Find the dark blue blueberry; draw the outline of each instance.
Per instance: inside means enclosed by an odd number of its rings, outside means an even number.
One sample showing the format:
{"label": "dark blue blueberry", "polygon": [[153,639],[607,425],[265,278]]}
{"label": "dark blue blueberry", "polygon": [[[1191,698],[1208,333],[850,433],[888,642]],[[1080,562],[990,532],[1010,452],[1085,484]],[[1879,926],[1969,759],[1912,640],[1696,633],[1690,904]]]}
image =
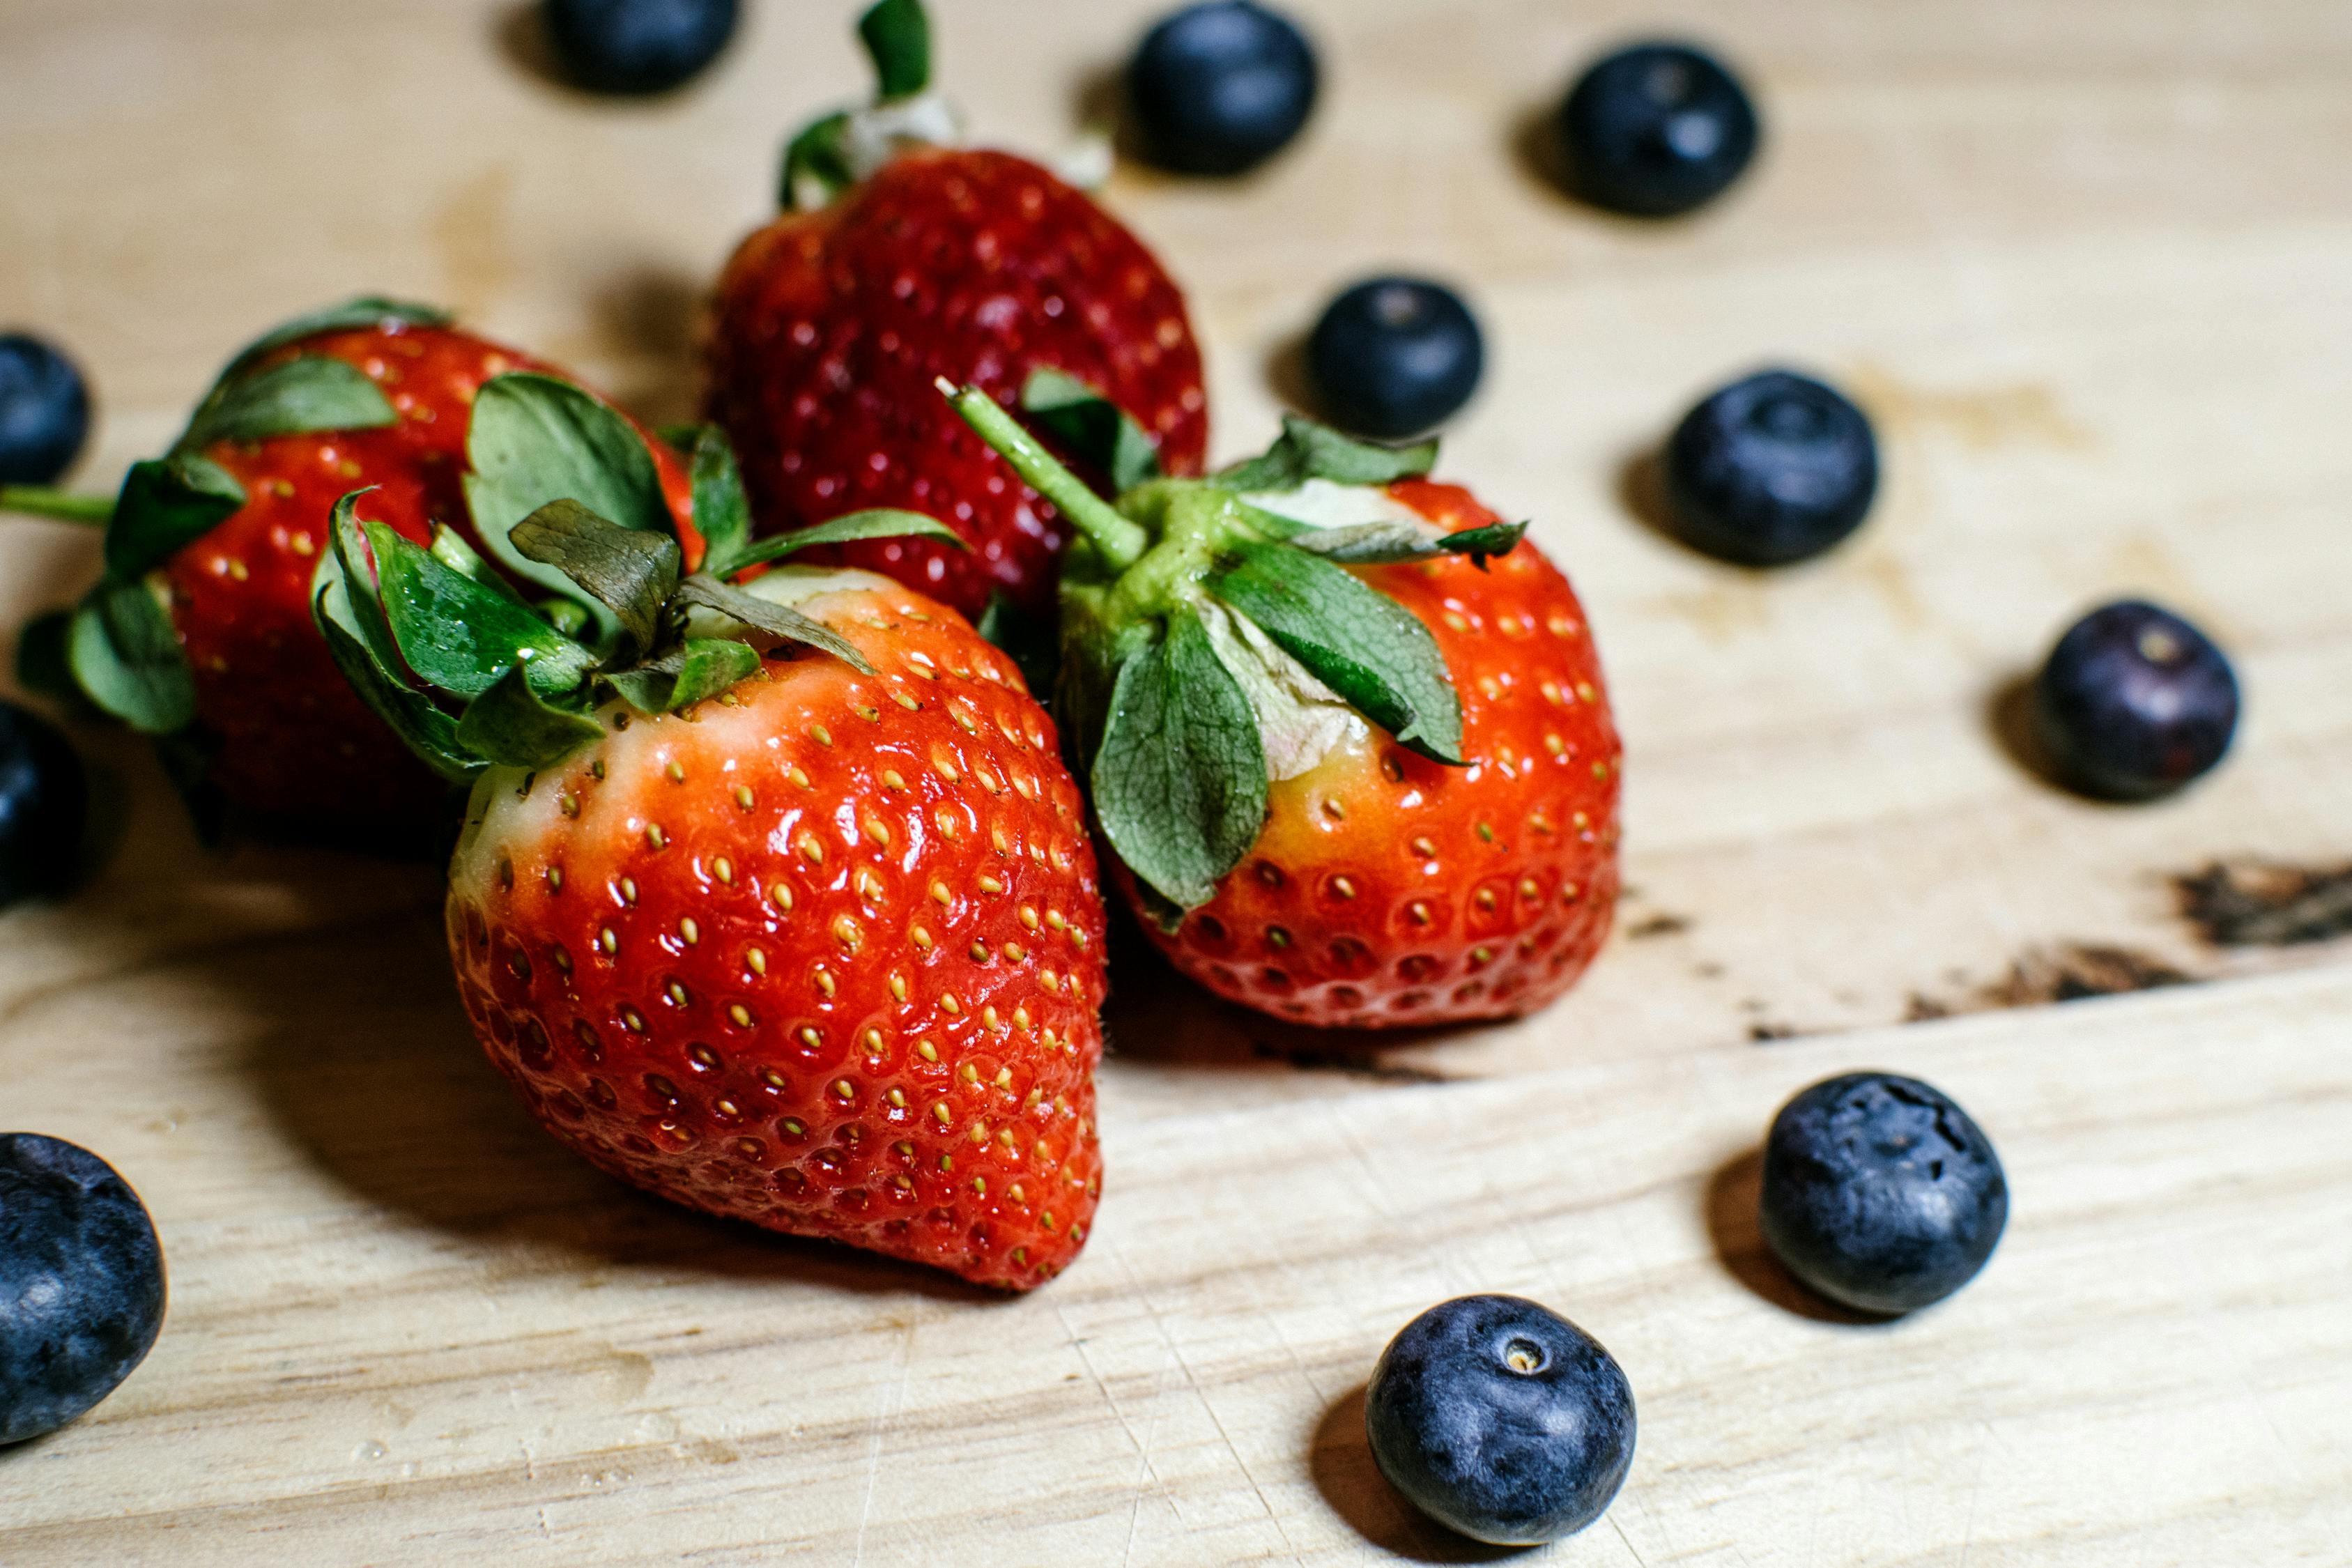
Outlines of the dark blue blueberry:
{"label": "dark blue blueberry", "polygon": [[10,702],[0,701],[0,906],[29,897],[56,896],[66,891],[75,871],[87,813],[87,780],[80,760],[62,734],[44,719]]}
{"label": "dark blue blueberry", "polygon": [[709,67],[731,38],[738,23],[738,0],[544,0],[547,26],[559,61],[569,80],[595,92],[627,95],[656,94],[678,86]]}
{"label": "dark blue blueberry", "polygon": [[1142,152],[1156,164],[1187,174],[1230,175],[1252,169],[1287,144],[1306,123],[1315,100],[1319,75],[1312,48],[1298,28],[1286,17],[1244,0],[1215,0],[1180,10],[1159,22],[1144,38],[1128,68],[1128,95]]}
{"label": "dark blue blueberry", "polygon": [[89,428],[89,400],[83,378],[73,363],[49,344],[27,334],[0,334],[0,484],[47,485],[60,477],[80,453]]}
{"label": "dark blue blueberry", "polygon": [[1323,412],[1335,423],[1360,436],[1393,440],[1424,432],[1459,410],[1474,394],[1483,371],[1483,342],[1476,322],[1458,296],[1434,282],[1391,276],[1362,282],[1345,290],[1328,306],[1313,331],[1307,348],[1307,370]]}
{"label": "dark blue blueberry", "polygon": [[2214,767],[2231,743],[2240,709],[2239,689],[2228,658],[2196,627],[2169,612],[2144,602],[2126,601],[2101,607],[2076,623],[2057,643],[2039,677],[2036,706],[2044,743],[2067,780],[2090,793],[2117,799],[2144,799],[2173,790]]}
{"label": "dark blue blueberry", "polygon": [[1685,45],[1655,41],[1622,49],[1592,64],[1572,88],[1559,112],[1559,130],[1568,183],[1575,194],[1601,207],[1633,216],[1661,216],[1680,214],[1708,202],[1737,180],[1750,162],[1758,145],[1758,122],[1750,99],[1738,79],[1712,56]]}
{"label": "dark blue blueberry", "polygon": [[1622,1370],[1604,1348],[1572,1323],[1535,1302],[1507,1295],[1478,1295],[1444,1301],[1410,1322],[1386,1347],[1367,1389],[1366,1415],[1370,1449],[1388,1481],[1423,1512],[1466,1536],[1497,1544],[1532,1544],[1566,1536],[1600,1518],[1618,1491],[1631,1464],[1635,1440],[1635,1403]]}
{"label": "dark blue blueberry", "polygon": [[1867,417],[1845,397],[1820,382],[1788,371],[1770,370],[1748,376],[1709,395],[1686,415],[1669,440],[1664,465],[1665,495],[1676,531],[1693,547],[1736,563],[1761,566],[1784,564],[1816,555],[1841,542],[1860,524],[1873,502],[1879,475],[1876,445]]}
{"label": "dark blue blueberry", "polygon": [[0,1133],[0,1445],[19,1442],[60,1428],[92,1408],[125,1380],[145,1356],[160,1329],[166,1301],[163,1258],[154,1229],[138,1195],[105,1162],[71,1143],[33,1133]]}
{"label": "dark blue blueberry", "polygon": [[2009,1208],[2004,1173],[1990,1142],[1958,1106],[1926,1082],[1867,1071],[1825,1080],[1801,1092],[1781,1110],[1771,1126],[1763,1159],[1760,1218],[1764,1238],[1791,1273],[1821,1294],[1863,1311],[1893,1316],[1934,1303],[1959,1289],[1979,1271],[2000,1240]]}

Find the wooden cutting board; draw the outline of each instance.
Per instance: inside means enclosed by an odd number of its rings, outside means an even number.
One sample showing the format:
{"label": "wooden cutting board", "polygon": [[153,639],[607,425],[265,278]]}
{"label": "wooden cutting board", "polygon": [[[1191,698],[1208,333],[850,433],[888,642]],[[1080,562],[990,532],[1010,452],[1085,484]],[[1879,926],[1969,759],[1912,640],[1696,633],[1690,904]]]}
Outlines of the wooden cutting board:
{"label": "wooden cutting board", "polygon": [[[146,1366],[86,1422],[0,1457],[0,1563],[1168,1563],[1480,1561],[1486,1554],[1405,1516],[1370,1467],[1360,1390],[1384,1340],[1423,1306],[1475,1289],[1538,1295],[1612,1345],[1641,1402],[1633,1475],[1606,1521],[1550,1556],[1596,1565],[2352,1563],[2352,573],[2351,12],[2310,0],[1945,4],[1297,0],[1325,48],[1327,99],[1302,146],[1253,181],[1194,185],[1122,169],[1105,195],[1186,281],[1209,353],[1220,456],[1263,445],[1320,300],[1360,273],[1401,265],[1455,279],[1486,321],[1494,368],[1444,459],[1568,565],[1591,605],[1628,740],[1627,898],[1618,939],[1571,999],[1518,1026],[1393,1038],[1312,1037],[1218,1007],[1138,960],[1121,965],[1101,1116],[1112,1177],[1090,1250],[1052,1288],[1006,1302],[907,1268],[685,1216],[596,1177],[530,1127],[477,1055],[445,976],[431,872],[284,847],[200,852],[140,746],[87,734],[116,842],[100,879],[66,907],[0,916],[0,1120],[96,1147],[145,1194],[170,1252],[172,1317]],[[271,320],[362,289],[436,298],[594,376],[653,418],[690,410],[696,301],[732,240],[763,217],[780,136],[863,85],[844,3],[759,5],[720,69],[674,101],[602,104],[545,81],[521,4],[0,0],[0,312],[73,345],[103,405],[89,486],[164,443],[221,357]],[[1948,1305],[1892,1327],[1835,1321],[1759,1250],[1752,1148],[1780,1100],[1816,1077],[1865,1064],[1930,1077],[1979,1114],[2011,1165],[2015,1218],[1987,1275]],[[1647,453],[1696,393],[1768,360],[1817,367],[1855,391],[1880,425],[1888,478],[1868,531],[1828,562],[1763,578],[1696,559],[1651,527]],[[2216,778],[2172,804],[2116,810],[2052,791],[2015,752],[2015,689],[2074,612],[2127,591],[2173,602],[2233,649],[2251,700],[2240,750]],[[1662,25],[1717,42],[1751,73],[1769,127],[1759,168],[1717,211],[1665,227],[1616,222],[1566,204],[1536,177],[1530,128],[1592,49]],[[944,76],[992,140],[1061,148],[1152,8],[1137,0],[937,0]],[[0,527],[0,628],[68,596],[94,570],[88,535],[15,521]]]}

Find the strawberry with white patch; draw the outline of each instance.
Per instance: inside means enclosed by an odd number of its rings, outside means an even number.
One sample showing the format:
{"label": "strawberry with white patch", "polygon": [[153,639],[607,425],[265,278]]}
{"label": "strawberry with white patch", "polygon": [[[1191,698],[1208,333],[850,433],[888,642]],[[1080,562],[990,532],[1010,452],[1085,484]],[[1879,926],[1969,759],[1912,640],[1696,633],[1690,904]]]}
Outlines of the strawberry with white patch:
{"label": "strawberry with white patch", "polygon": [[473,781],[467,826],[451,864],[447,931],[462,998],[485,1049],[549,1131],[603,1169],[688,1206],[795,1234],[827,1237],[1016,1290],[1050,1279],[1083,1246],[1100,1190],[1092,1073],[1101,1052],[1103,910],[1078,791],[1059,761],[1055,731],[1011,662],[941,604],[869,573],[768,565],[806,544],[944,529],[909,514],[867,513],[754,545],[725,445],[708,435],[696,448],[697,506],[710,545],[701,571],[683,574],[677,543],[564,500],[540,509],[511,530],[509,548],[572,584],[578,618],[569,635],[509,598],[453,551],[435,557],[362,521],[367,496],[344,499],[317,587],[318,619],[357,688],[446,775]]}

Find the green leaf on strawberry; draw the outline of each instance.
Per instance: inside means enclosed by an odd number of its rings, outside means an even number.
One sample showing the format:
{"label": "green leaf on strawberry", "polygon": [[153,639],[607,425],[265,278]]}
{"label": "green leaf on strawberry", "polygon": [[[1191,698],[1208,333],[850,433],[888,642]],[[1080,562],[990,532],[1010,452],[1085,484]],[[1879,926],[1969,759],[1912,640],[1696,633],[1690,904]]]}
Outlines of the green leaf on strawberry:
{"label": "green leaf on strawberry", "polygon": [[773,562],[811,547],[883,538],[904,537],[932,538],[958,551],[970,549],[966,542],[943,523],[923,514],[898,509],[870,509],[756,541],[740,552],[726,572],[711,572],[716,576]]}
{"label": "green leaf on strawberry", "polygon": [[1257,625],[1320,681],[1401,742],[1441,763],[1461,763],[1460,701],[1430,631],[1410,614],[1336,563],[1288,544],[1244,542],[1233,546],[1233,564],[1213,574],[1206,582],[1209,594]]}
{"label": "green leaf on strawberry", "polygon": [[704,569],[725,574],[735,569],[734,563],[751,540],[752,527],[749,506],[733,447],[719,426],[700,424],[664,432],[664,438],[688,458],[692,491],[694,524],[705,542]]}
{"label": "green leaf on strawberry", "polygon": [[429,550],[435,559],[453,571],[517,604],[525,603],[506,580],[453,529],[445,524],[436,524]]}
{"label": "green leaf on strawberry", "polygon": [[110,571],[125,578],[151,569],[233,514],[247,499],[235,479],[199,454],[219,442],[252,442],[282,436],[391,426],[398,417],[386,396],[362,371],[341,360],[309,354],[255,369],[276,351],[319,333],[366,328],[390,321],[412,324],[445,325],[448,315],[429,307],[363,296],[282,323],[240,351],[220,373],[163,461],[132,467],[108,528],[107,558]]}
{"label": "green leaf on strawberry", "polygon": [[[537,373],[513,372],[488,380],[477,395],[468,429],[466,492],[478,533],[498,563],[518,578],[566,596],[579,592],[564,571],[525,555],[509,536],[515,526],[552,500],[572,500],[621,528],[665,533],[672,524],[652,457],[637,430],[611,407],[573,384]],[[590,605],[603,637],[619,636],[619,624],[607,608]]]}
{"label": "green leaf on strawberry", "polygon": [[313,618],[340,672],[362,700],[410,750],[450,783],[465,783],[479,771],[482,763],[457,742],[456,720],[385,668],[365,638],[345,583],[331,553],[323,558],[312,591]]}
{"label": "green leaf on strawberry", "polygon": [[730,585],[711,576],[698,574],[679,584],[677,597],[681,604],[711,609],[740,624],[775,637],[816,647],[843,660],[862,674],[874,674],[872,667],[854,646],[820,623],[796,610]]}
{"label": "green leaf on strawberry", "polygon": [[467,708],[456,725],[457,743],[488,764],[536,768],[550,766],[580,746],[602,737],[603,726],[587,714],[546,701],[534,690],[526,667],[518,663]]}
{"label": "green leaf on strawberry", "polygon": [[556,569],[610,613],[620,627],[625,652],[640,653],[652,647],[658,633],[661,611],[677,584],[682,555],[675,541],[662,534],[619,527],[574,500],[552,500],[513,526],[509,536],[512,547],[530,561]]}
{"label": "green leaf on strawberry", "polygon": [[177,447],[194,453],[219,442],[245,442],[304,432],[381,427],[396,422],[396,413],[380,388],[360,368],[338,359],[305,354],[228,380],[201,406]]}
{"label": "green leaf on strawberry", "polygon": [[140,580],[237,512],[249,498],[236,478],[203,454],[207,447],[311,432],[382,427],[398,417],[383,394],[359,368],[339,360],[306,354],[265,366],[258,363],[276,351],[318,332],[373,325],[389,319],[436,325],[447,318],[429,308],[362,298],[287,322],[239,352],[215,381],[167,456],[131,466],[110,510],[103,513],[106,577],[77,613],[63,644],[69,670],[91,701],[144,732],[163,736],[194,722],[194,681],[166,610]]}
{"label": "green leaf on strawberry", "polygon": [[551,693],[576,689],[593,661],[588,652],[509,595],[479,584],[381,523],[366,523],[363,531],[376,563],[379,595],[391,633],[404,663],[427,683],[463,698],[478,697],[519,662],[527,666],[534,687]]}
{"label": "green leaf on strawberry", "polygon": [[787,212],[820,208],[856,182],[845,144],[850,121],[849,111],[835,111],[811,122],[795,134],[787,146],[779,179],[778,205]]}
{"label": "green leaf on strawberry", "polygon": [[878,0],[860,17],[857,31],[876,73],[877,96],[870,105],[829,113],[805,126],[788,142],[779,180],[778,205],[788,212],[825,206],[907,145],[951,143],[960,138],[956,115],[930,88],[930,42],[928,18],[919,0]]}
{"label": "green leaf on strawberry", "polygon": [[953,405],[1027,483],[1052,500],[1081,533],[1065,559],[1060,696],[1065,731],[1090,772],[1105,834],[1143,886],[1174,915],[1208,900],[1263,828],[1269,782],[1305,773],[1356,731],[1373,726],[1439,763],[1463,764],[1460,697],[1430,627],[1349,568],[1458,553],[1479,559],[1516,547],[1524,528],[1497,524],[1448,535],[1418,521],[1385,487],[1428,472],[1435,447],[1375,447],[1294,417],[1268,454],[1206,480],[1147,479],[1109,502],[1094,495],[983,392],[942,384]]}
{"label": "green leaf on strawberry", "polygon": [[245,367],[284,346],[320,333],[363,329],[389,321],[422,326],[447,326],[454,318],[447,312],[430,306],[376,296],[362,296],[310,312],[281,323],[242,349],[221,374],[224,383]]}
{"label": "green leaf on strawberry", "polygon": [[[464,781],[491,765],[546,766],[602,732],[597,708],[615,699],[647,715],[677,710],[721,695],[759,671],[762,647],[784,641],[814,648],[873,674],[856,645],[784,602],[790,592],[750,593],[707,571],[680,578],[681,550],[670,533],[625,527],[573,496],[551,498],[511,524],[501,552],[554,576],[574,594],[535,607],[518,596],[465,542],[444,529],[428,549],[359,514],[365,489],[341,498],[312,587],[312,615],[340,669],[371,709],[444,777]],[[567,481],[554,462],[524,475],[532,484],[567,483],[598,494],[627,493],[628,479],[585,470],[624,448],[597,436],[597,420],[579,402],[529,384],[514,391],[561,429],[590,432],[590,441],[560,448],[583,466]],[[814,542],[941,530],[940,523],[909,514],[865,513],[755,546],[722,527],[739,570]],[[707,448],[716,433],[696,437],[704,476],[732,475],[732,456]],[[796,579],[772,574],[788,590]]]}
{"label": "green leaf on strawberry", "polygon": [[757,651],[739,640],[721,638],[692,638],[634,669],[610,673],[605,678],[629,704],[641,712],[655,713],[678,710],[718,695],[757,672],[760,662]]}
{"label": "green leaf on strawberry", "polygon": [[1022,392],[1023,408],[1066,448],[1106,475],[1118,494],[1161,475],[1157,444],[1131,416],[1082,381],[1048,366],[1033,370]]}
{"label": "green leaf on strawberry", "polygon": [[1089,769],[1094,803],[1106,835],[1123,859],[1144,881],[1183,908],[1208,900],[1219,878],[1244,856],[1258,834],[1265,812],[1267,780],[1255,709],[1212,645],[1197,614],[1181,611],[1170,616],[1166,635],[1119,665],[1100,744]]}
{"label": "green leaf on strawberry", "polygon": [[346,494],[338,500],[330,519],[330,545],[314,574],[313,600],[331,574],[344,585],[349,629],[364,646],[373,662],[393,678],[405,668],[393,632],[367,544],[364,526],[357,517],[357,504],[369,491],[362,490]]}
{"label": "green leaf on strawberry", "polygon": [[134,463],[127,472],[105,537],[104,558],[110,574],[126,582],[149,571],[213,529],[245,504],[247,494],[236,479],[219,466],[193,452],[182,452],[169,458]]}
{"label": "green leaf on strawberry", "polygon": [[95,704],[142,733],[160,735],[184,729],[194,721],[195,710],[194,679],[165,607],[154,589],[142,578],[123,579],[109,576],[92,589],[74,613],[67,638],[67,655],[77,682]]}
{"label": "green leaf on strawberry", "polygon": [[743,494],[743,477],[729,441],[718,426],[693,426],[669,434],[671,442],[694,460],[694,529],[703,536],[703,573],[721,579],[818,545],[841,545],[863,538],[932,538],[960,550],[970,548],[957,531],[933,517],[884,508],[837,517],[790,533],[769,533],[766,539],[751,537],[751,502]]}
{"label": "green leaf on strawberry", "polygon": [[1496,524],[1444,534],[1422,523],[1395,520],[1311,529],[1289,535],[1284,542],[1341,565],[1367,565],[1425,560],[1446,554],[1465,555],[1483,569],[1486,558],[1508,552],[1524,537],[1528,523]]}
{"label": "green leaf on strawberry", "polygon": [[1237,491],[1286,490],[1317,479],[1349,485],[1382,485],[1426,475],[1433,466],[1440,447],[1434,438],[1400,448],[1364,442],[1294,416],[1285,416],[1282,435],[1267,453],[1214,475],[1214,482]]}
{"label": "green leaf on strawberry", "polygon": [[694,500],[694,520],[706,545],[701,571],[715,577],[729,578],[754,565],[770,563],[811,547],[887,537],[929,537],[960,550],[969,548],[964,540],[940,521],[919,513],[896,509],[872,509],[851,513],[788,533],[753,540],[749,507],[733,449],[717,426],[699,426],[668,433],[668,438],[690,455]]}

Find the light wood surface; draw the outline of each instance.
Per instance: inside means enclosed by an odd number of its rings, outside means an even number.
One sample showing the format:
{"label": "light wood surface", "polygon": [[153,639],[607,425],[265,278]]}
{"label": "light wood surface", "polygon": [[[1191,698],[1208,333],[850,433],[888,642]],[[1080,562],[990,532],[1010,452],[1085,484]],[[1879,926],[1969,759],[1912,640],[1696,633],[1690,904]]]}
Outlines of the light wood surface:
{"label": "light wood surface", "polygon": [[[1422,1306],[1472,1289],[1533,1293],[1594,1331],[1624,1362],[1643,1411],[1633,1477],[1606,1522],[1550,1555],[1575,1563],[1961,1564],[2352,1563],[2352,946],[2212,939],[2342,932],[2352,856],[2352,11],[2319,1],[1770,5],[1299,0],[1326,50],[1326,103],[1300,148],[1260,177],[1229,187],[1120,172],[1105,195],[1186,280],[1209,354],[1220,456],[1263,444],[1299,335],[1331,289],[1374,267],[1425,268],[1464,285],[1488,328],[1491,379],[1450,435],[1444,471],[1525,516],[1588,598],[1628,741],[1628,898],[1621,935],[1574,996],[1519,1026],[1390,1040],[1318,1038],[1216,1007],[1141,963],[1121,968],[1102,1099],[1109,1189],[1089,1252],[1050,1289],[1005,1303],[903,1268],[690,1218],[611,1185],[542,1138],[480,1061],[446,984],[431,870],[282,847],[201,854],[138,745],[87,735],[115,843],[99,880],[68,906],[0,916],[0,1121],[89,1143],[142,1188],[170,1253],[173,1316],[147,1366],[84,1424],[0,1457],[0,1563],[1290,1563],[1478,1556],[1401,1513],[1370,1470],[1353,1401],[1382,1342]],[[91,368],[104,409],[88,484],[163,445],[222,356],[275,318],[362,289],[434,297],[601,380],[653,418],[688,411],[695,300],[733,239],[763,215],[781,133],[861,85],[844,5],[770,0],[710,80],[658,105],[593,103],[535,76],[518,5],[0,0],[0,316],[57,334]],[[1948,1305],[1894,1328],[1827,1321],[1758,1253],[1747,1152],[1788,1092],[1857,1064],[1930,1077],[1979,1115],[2011,1168],[2013,1228],[1987,1275]],[[1696,560],[1646,526],[1643,456],[1695,394],[1766,359],[1818,366],[1867,403],[1885,437],[1888,483],[1867,532],[1826,563],[1764,579]],[[2232,647],[2251,700],[2240,751],[2216,778],[2171,804],[2116,810],[2052,791],[2015,754],[2004,697],[2075,610],[2126,591],[2174,602]],[[1528,168],[1527,127],[1592,48],[1661,24],[1720,42],[1759,87],[1770,141],[1756,174],[1714,213],[1662,229],[1609,221],[1554,196]],[[935,0],[946,79],[994,140],[1052,151],[1152,8],[1139,0]],[[92,541],[62,527],[0,529],[0,628],[68,595],[94,568]],[[2262,920],[2186,902],[2215,863],[2235,867]],[[2116,1001],[2030,1003],[2189,980]]]}

